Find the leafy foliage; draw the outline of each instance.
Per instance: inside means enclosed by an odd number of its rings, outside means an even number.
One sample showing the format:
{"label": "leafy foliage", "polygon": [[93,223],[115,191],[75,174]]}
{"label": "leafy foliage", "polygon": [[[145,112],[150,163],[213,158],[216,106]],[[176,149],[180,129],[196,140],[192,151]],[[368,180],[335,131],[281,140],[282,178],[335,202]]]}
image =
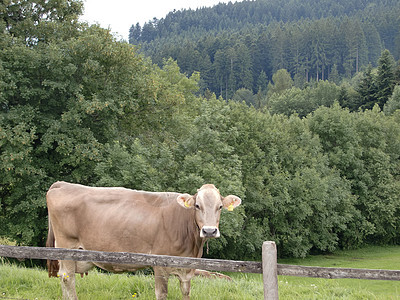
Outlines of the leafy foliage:
{"label": "leafy foliage", "polygon": [[[8,2],[1,7],[0,94],[0,235],[24,244],[43,245],[46,234],[47,216],[44,194],[53,181],[62,180],[100,186],[122,186],[137,189],[194,193],[203,183],[214,183],[224,195],[235,194],[243,198],[243,205],[233,212],[224,212],[221,221],[221,238],[210,242],[210,257],[258,259],[263,240],[276,240],[280,256],[303,257],[312,252],[329,252],[339,248],[356,247],[366,243],[399,243],[400,209],[399,161],[400,155],[400,121],[397,106],[398,91],[395,67],[391,87],[394,91],[382,112],[379,106],[363,111],[356,111],[363,99],[360,91],[369,86],[378,87],[385,76],[376,76],[374,70],[358,78],[358,91],[348,83],[338,86],[332,82],[322,81],[304,86],[299,78],[292,79],[289,72],[283,69],[276,73],[269,88],[262,82],[267,76],[267,72],[260,70],[256,96],[249,85],[246,68],[253,65],[246,55],[239,55],[247,50],[239,43],[232,46],[228,58],[215,47],[215,61],[222,67],[215,69],[224,80],[216,83],[219,87],[232,86],[236,101],[227,101],[208,91],[206,98],[198,96],[206,80],[197,72],[182,74],[179,62],[169,59],[163,60],[162,67],[152,64],[149,59],[138,53],[136,47],[116,40],[107,30],[79,23],[76,18],[79,13],[80,1],[46,2],[62,17],[49,18],[47,12],[33,18],[30,1]],[[17,17],[31,27],[27,31],[11,22],[19,7],[22,14]],[[235,70],[236,74],[223,73],[225,65]],[[378,65],[383,73],[385,51]],[[320,55],[318,65],[322,67],[324,58]],[[204,67],[207,76],[214,72]],[[241,85],[247,89],[237,89]]]}

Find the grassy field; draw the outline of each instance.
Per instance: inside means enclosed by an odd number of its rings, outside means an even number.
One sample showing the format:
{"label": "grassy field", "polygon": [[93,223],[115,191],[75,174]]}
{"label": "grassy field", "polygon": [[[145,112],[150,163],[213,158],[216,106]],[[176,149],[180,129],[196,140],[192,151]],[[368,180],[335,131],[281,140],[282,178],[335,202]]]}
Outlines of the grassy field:
{"label": "grassy field", "polygon": [[[400,299],[400,282],[388,281],[355,280],[349,279],[332,280],[279,276],[279,293],[280,299],[370,299]],[[83,278],[77,277],[77,291],[80,299],[155,299],[154,292],[154,277],[146,275],[109,274],[93,271]],[[48,278],[46,270],[21,268],[2,262],[0,266],[0,299],[61,299],[61,290],[58,278]],[[305,259],[291,260],[279,260],[280,263],[307,265],[314,266],[386,269],[400,269],[400,247],[369,247],[361,250],[349,251],[343,251],[330,255],[313,256]],[[195,278],[192,282],[192,299],[263,299],[262,276],[257,274],[239,274],[231,273],[232,282],[221,279],[215,279]],[[180,293],[178,279],[171,277],[169,285],[169,299],[180,299]]]}

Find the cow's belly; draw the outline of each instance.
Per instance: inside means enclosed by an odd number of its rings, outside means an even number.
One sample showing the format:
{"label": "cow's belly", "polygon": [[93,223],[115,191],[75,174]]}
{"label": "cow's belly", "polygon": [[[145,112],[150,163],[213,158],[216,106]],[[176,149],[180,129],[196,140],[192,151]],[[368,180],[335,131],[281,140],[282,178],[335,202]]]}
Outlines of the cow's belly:
{"label": "cow's belly", "polygon": [[116,264],[98,263],[94,263],[96,266],[102,269],[106,270],[110,272],[116,273],[125,272],[132,272],[149,267],[147,266],[140,265],[120,264]]}

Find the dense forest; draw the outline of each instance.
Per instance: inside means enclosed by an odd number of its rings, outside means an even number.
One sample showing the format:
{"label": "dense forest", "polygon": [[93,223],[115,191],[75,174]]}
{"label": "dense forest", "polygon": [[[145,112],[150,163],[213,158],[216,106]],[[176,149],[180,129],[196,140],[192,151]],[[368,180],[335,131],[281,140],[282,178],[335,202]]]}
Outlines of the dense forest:
{"label": "dense forest", "polygon": [[153,62],[162,65],[163,59],[171,57],[177,61],[182,71],[188,75],[198,70],[201,75],[200,85],[203,93],[208,90],[226,99],[232,99],[236,91],[244,88],[256,94],[260,91],[266,91],[268,82],[272,80],[272,75],[281,69],[287,69],[297,87],[302,88],[308,82],[328,79],[337,83],[344,78],[349,79],[370,64],[375,68],[382,51],[387,48],[397,61],[400,57],[400,2],[387,0],[348,1],[340,0],[319,1],[259,0],[215,5],[211,8],[175,11],[160,20],[154,19],[141,26],[137,24],[131,26],[129,40],[133,44],[140,44],[141,51],[152,58]]}
{"label": "dense forest", "polygon": [[[61,180],[94,186],[122,186],[136,189],[193,193],[204,183],[214,183],[223,194],[235,194],[242,198],[244,204],[232,212],[224,211],[221,218],[221,238],[210,241],[210,257],[238,259],[260,259],[262,241],[276,240],[280,257],[303,257],[311,253],[329,252],[342,248],[353,248],[368,244],[400,244],[400,91],[398,69],[393,57],[394,49],[379,51],[356,82],[338,85],[333,81],[313,81],[299,88],[290,69],[272,63],[263,76],[271,81],[260,94],[269,99],[264,107],[238,101],[253,93],[252,87],[242,88],[235,82],[234,100],[222,99],[218,94],[204,90],[204,74],[185,69],[179,60],[165,59],[160,67],[144,54],[157,39],[139,48],[117,39],[106,29],[79,22],[83,2],[76,0],[44,1],[7,1],[0,3],[0,238],[5,237],[20,244],[43,246],[47,231],[46,191],[54,181]],[[293,28],[314,22],[312,14],[308,20],[266,25],[265,38],[273,28]],[[246,36],[236,32],[237,39],[229,38],[229,43],[237,43],[240,59],[246,58],[245,52],[240,52]],[[201,41],[223,39],[221,35],[212,33]],[[315,22],[327,22],[337,17],[333,14]],[[337,64],[338,77],[346,76],[343,69]],[[177,15],[196,12],[172,12],[168,18]],[[351,14],[358,15],[359,7],[355,4]],[[237,72],[241,64],[228,63]],[[229,4],[216,6],[222,9],[235,7]],[[273,44],[267,39],[264,43],[269,49]],[[243,7],[259,3],[243,2]],[[384,9],[376,3],[376,12]],[[333,76],[326,68],[324,76]],[[349,16],[348,23],[357,19]],[[220,50],[220,59],[226,57]]]}

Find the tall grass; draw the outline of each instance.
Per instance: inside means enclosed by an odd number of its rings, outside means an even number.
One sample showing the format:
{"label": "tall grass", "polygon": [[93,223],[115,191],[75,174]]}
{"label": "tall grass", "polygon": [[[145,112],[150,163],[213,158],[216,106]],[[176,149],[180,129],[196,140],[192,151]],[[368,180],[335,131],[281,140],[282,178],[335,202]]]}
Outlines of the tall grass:
{"label": "tall grass", "polygon": [[[78,295],[80,300],[107,299],[155,299],[154,288],[154,277],[150,275],[146,275],[108,274],[94,271],[84,278],[76,277],[76,286]],[[23,268],[8,264],[2,264],[0,267],[0,297],[6,297],[22,299],[61,299],[61,292],[59,279],[55,278],[48,278],[47,274],[44,270]],[[261,276],[250,278],[246,276],[238,276],[232,283],[222,279],[218,279],[212,280],[204,278],[196,278],[192,280],[192,299],[262,299],[263,295],[262,279]],[[181,295],[178,279],[171,277],[169,283],[169,288],[168,299],[180,299]]]}
{"label": "tall grass", "polygon": [[[400,300],[400,283],[393,281],[354,280],[350,279],[332,280],[279,276],[279,293],[280,299],[305,299],[376,299],[381,300],[387,299]],[[154,290],[154,278],[150,275],[108,274],[100,272],[94,270],[83,278],[77,277],[77,292],[80,300],[91,299],[155,299]],[[61,290],[58,278],[49,279],[45,270],[19,267],[3,261],[0,265],[0,299],[14,298],[19,299],[61,299]],[[340,252],[333,255],[314,256],[303,260],[284,260],[279,262],[294,264],[343,267],[391,269],[400,269],[400,247],[373,247],[360,250]],[[263,293],[262,276],[257,274],[246,274],[232,273],[233,282],[220,279],[193,278],[192,283],[191,299],[195,300],[212,299],[239,299],[263,299]],[[169,292],[168,299],[181,299],[179,281],[171,276],[169,284]]]}

